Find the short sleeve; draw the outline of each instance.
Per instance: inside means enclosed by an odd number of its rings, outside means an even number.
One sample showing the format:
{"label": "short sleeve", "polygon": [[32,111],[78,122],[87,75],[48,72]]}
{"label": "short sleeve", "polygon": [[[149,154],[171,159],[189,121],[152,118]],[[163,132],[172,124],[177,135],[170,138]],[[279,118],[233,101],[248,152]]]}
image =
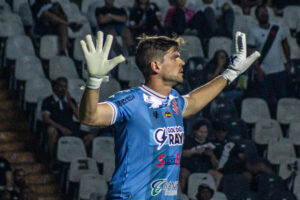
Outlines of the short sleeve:
{"label": "short sleeve", "polygon": [[278,34],[280,38],[281,41],[287,39],[287,37],[286,33],[282,27],[280,25],[279,27]]}
{"label": "short sleeve", "polygon": [[43,100],[41,110],[43,112],[48,112],[46,113],[51,114],[51,109],[52,111],[51,107],[50,98],[47,98]]}
{"label": "short sleeve", "polygon": [[111,97],[109,98],[104,102],[102,103],[107,103],[112,108],[113,112],[112,120],[111,121],[111,125],[118,123],[124,122],[129,120],[134,113],[135,110],[138,105],[137,95],[135,93],[131,92],[122,91],[117,93]]}

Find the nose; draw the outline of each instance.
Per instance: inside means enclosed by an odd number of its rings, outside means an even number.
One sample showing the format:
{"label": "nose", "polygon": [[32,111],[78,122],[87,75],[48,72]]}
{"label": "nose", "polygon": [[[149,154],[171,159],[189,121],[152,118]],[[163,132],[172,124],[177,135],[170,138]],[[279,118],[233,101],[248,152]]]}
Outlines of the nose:
{"label": "nose", "polygon": [[182,66],[186,65],[185,64],[185,62],[180,58],[181,67]]}

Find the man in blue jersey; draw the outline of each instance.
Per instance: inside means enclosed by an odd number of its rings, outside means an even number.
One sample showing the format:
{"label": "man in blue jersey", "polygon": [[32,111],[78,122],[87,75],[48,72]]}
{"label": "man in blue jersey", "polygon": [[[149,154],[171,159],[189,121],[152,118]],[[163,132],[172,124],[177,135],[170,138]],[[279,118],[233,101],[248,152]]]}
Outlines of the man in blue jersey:
{"label": "man in blue jersey", "polygon": [[103,46],[103,32],[98,32],[97,46],[95,47],[89,34],[85,41],[81,41],[82,48],[87,62],[89,75],[85,91],[80,104],[80,121],[85,124],[95,126],[104,126],[115,125],[117,131],[115,138],[116,169],[109,186],[108,199],[131,199],[135,200],[154,199],[177,199],[178,182],[180,166],[180,161],[184,136],[183,119],[198,112],[221,92],[224,87],[229,84],[249,67],[260,55],[257,51],[247,58],[246,49],[246,39],[243,33],[237,32],[235,39],[235,51],[231,63],[223,74],[201,87],[194,90],[182,98],[172,87],[177,84],[183,82],[183,68],[184,62],[180,57],[179,48],[182,40],[162,36],[142,37],[137,47],[136,60],[137,65],[145,77],[145,84],[140,87],[116,93],[104,102],[98,103],[99,90],[101,95],[101,82],[107,80],[107,73],[119,63],[125,60],[122,54],[108,61],[108,56],[112,41],[112,36],[108,35]]}

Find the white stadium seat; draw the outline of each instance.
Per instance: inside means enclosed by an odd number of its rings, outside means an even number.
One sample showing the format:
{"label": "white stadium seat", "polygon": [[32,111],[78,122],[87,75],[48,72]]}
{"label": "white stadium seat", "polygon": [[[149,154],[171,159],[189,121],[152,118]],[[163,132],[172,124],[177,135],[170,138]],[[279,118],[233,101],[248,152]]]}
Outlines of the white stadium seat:
{"label": "white stadium seat", "polygon": [[267,152],[267,157],[271,164],[278,165],[279,165],[281,160],[292,158],[296,158],[296,153],[294,148],[293,143],[290,139],[282,138],[279,140],[274,140],[269,142]]}
{"label": "white stadium seat", "polygon": [[200,39],[198,37],[190,35],[185,35],[181,37],[183,38],[185,42],[180,48],[181,56],[185,62],[186,61],[190,58],[193,57],[204,57],[204,56]]}
{"label": "white stadium seat", "polygon": [[287,124],[295,120],[296,120],[300,119],[300,100],[296,98],[283,98],[279,100],[277,104],[277,120],[282,124]]}
{"label": "white stadium seat", "polygon": [[59,77],[63,76],[67,78],[79,78],[79,76],[78,76],[74,62],[72,59],[66,56],[57,56],[50,59],[49,68],[49,75],[50,79],[54,80]]}
{"label": "white stadium seat", "polygon": [[272,119],[263,119],[263,118],[258,121],[257,121],[255,125],[254,136],[254,141],[258,144],[265,145],[269,143],[270,141],[275,140],[279,140],[282,136],[282,132],[279,124],[276,120]]}
{"label": "white stadium seat", "polygon": [[77,157],[72,160],[71,163],[69,170],[69,181],[72,182],[76,183],[80,182],[81,176],[87,174],[99,174],[99,173],[96,161],[92,158],[82,157]]}
{"label": "white stadium seat", "polygon": [[[86,174],[81,176],[79,190],[79,199],[88,199],[92,200],[93,198],[93,194],[95,194],[103,200],[105,200],[105,197],[108,191],[108,187],[106,182],[104,176],[97,174]],[[96,200],[100,200],[97,198],[93,199]]]}
{"label": "white stadium seat", "polygon": [[37,103],[39,98],[44,98],[51,95],[53,93],[51,84],[49,80],[45,78],[33,78],[35,79],[31,79],[27,80],[25,87],[25,96],[24,98],[26,103]]}
{"label": "white stadium seat", "polygon": [[32,41],[31,40],[28,36],[22,35],[16,35],[8,38],[6,42],[6,47],[5,51],[6,57],[7,58],[11,60],[15,60],[20,57],[23,56],[30,55],[34,56],[35,54],[35,53]]}
{"label": "white stadium seat", "polygon": [[270,112],[267,104],[265,100],[260,98],[246,98],[242,101],[241,114],[241,118],[247,123],[248,123],[252,124],[257,122],[261,119],[270,119]]}
{"label": "white stadium seat", "polygon": [[59,43],[59,39],[57,35],[45,35],[41,37],[40,44],[40,48],[39,53],[41,58],[47,60],[49,60],[54,57],[58,55],[59,53],[59,48],[60,50]]}
{"label": "white stadium seat", "polygon": [[101,91],[99,97],[99,102],[105,101],[106,99],[117,92],[121,90],[121,87],[119,83],[116,79],[110,78],[110,81],[108,82],[103,82],[101,85]]}
{"label": "white stadium seat", "polygon": [[57,155],[57,160],[61,162],[67,163],[71,163],[72,160],[79,157],[87,157],[87,154],[83,142],[80,138],[72,136],[63,136],[58,139]]}
{"label": "white stadium seat", "polygon": [[25,81],[34,78],[39,77],[44,78],[45,76],[40,59],[35,56],[22,56],[16,60],[15,73],[15,78],[18,80]]}
{"label": "white stadium seat", "polygon": [[231,49],[232,43],[231,39],[224,37],[212,37],[209,41],[209,45],[208,58],[211,59],[212,59],[216,51],[221,50],[225,50],[229,56],[230,54],[231,56]]}

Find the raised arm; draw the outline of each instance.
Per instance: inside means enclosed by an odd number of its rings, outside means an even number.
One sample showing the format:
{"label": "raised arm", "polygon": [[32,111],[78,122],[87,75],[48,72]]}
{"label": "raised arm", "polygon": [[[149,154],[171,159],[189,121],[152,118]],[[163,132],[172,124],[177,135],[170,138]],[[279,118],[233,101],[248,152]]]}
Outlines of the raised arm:
{"label": "raised arm", "polygon": [[187,107],[184,112],[183,115],[185,118],[198,112],[210,102],[224,89],[226,85],[232,83],[237,77],[248,69],[251,65],[260,55],[260,53],[256,51],[251,55],[247,58],[246,43],[246,38],[245,33],[237,32],[235,36],[234,43],[234,53],[231,59],[231,63],[228,67],[222,74],[206,84],[205,85],[195,89],[186,96],[187,102]]}
{"label": "raised arm", "polygon": [[[110,60],[107,60],[113,39],[112,35],[108,35],[103,48],[103,34],[100,30],[97,34],[97,42],[96,49],[93,43],[90,35],[87,35],[86,42],[82,40],[81,44],[87,63],[89,77],[86,84],[86,88],[80,103],[79,112],[79,116],[80,122],[87,125],[96,126],[106,126],[110,125],[113,113],[112,109],[109,105],[104,103],[100,104],[98,102],[99,92],[101,83],[108,80],[108,76],[106,76],[109,72],[112,69],[119,63],[124,61],[126,59],[121,55],[116,57]],[[89,49],[88,51],[87,46]]]}

